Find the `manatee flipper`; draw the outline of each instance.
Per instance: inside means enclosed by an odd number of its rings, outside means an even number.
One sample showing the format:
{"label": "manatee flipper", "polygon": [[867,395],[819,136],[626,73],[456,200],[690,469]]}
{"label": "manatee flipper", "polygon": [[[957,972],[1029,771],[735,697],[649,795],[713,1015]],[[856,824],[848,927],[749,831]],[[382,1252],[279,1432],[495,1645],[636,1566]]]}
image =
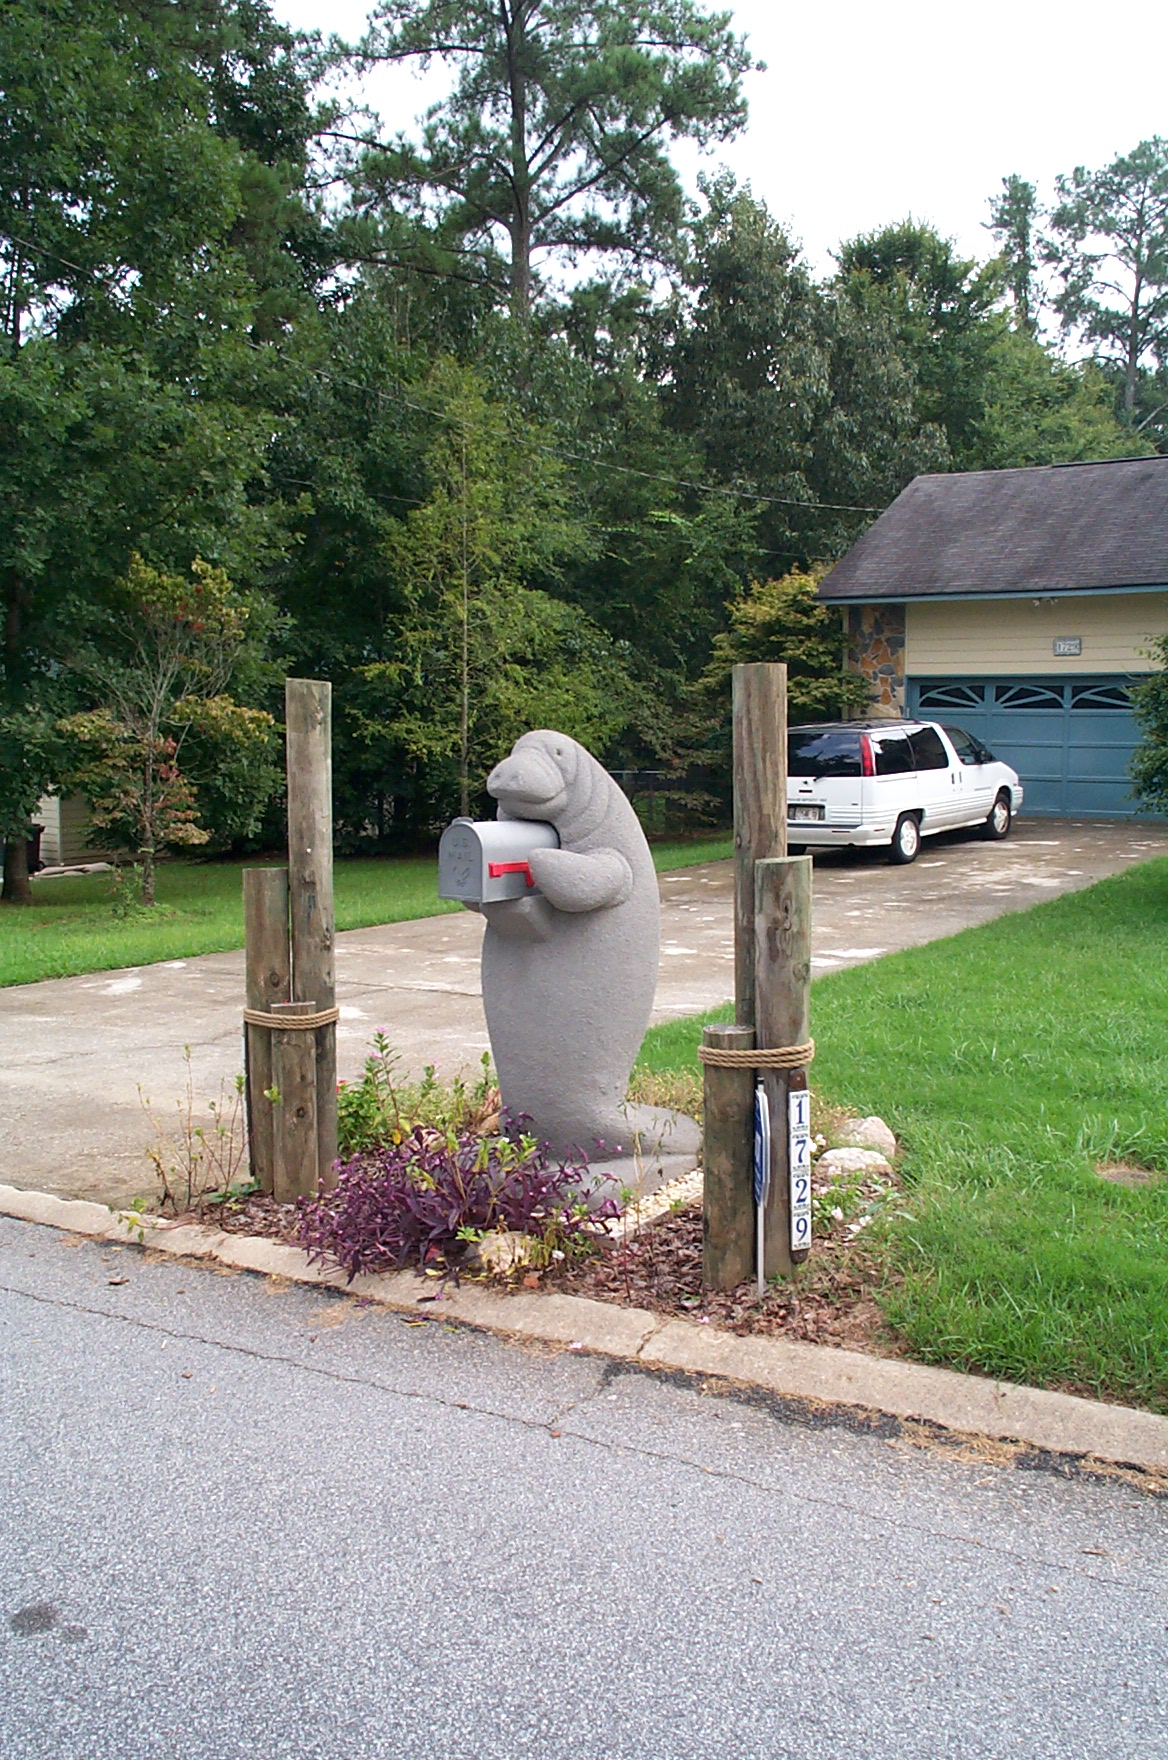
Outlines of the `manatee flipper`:
{"label": "manatee flipper", "polygon": [[490,902],[477,906],[489,925],[502,939],[512,942],[546,942],[550,936],[552,924],[552,906],[545,897],[534,896],[525,898]]}
{"label": "manatee flipper", "polygon": [[584,854],[560,848],[531,850],[529,862],[532,875],[542,894],[556,910],[571,913],[593,912],[623,904],[631,897],[633,889],[633,870],[626,858],[614,849],[602,848]]}

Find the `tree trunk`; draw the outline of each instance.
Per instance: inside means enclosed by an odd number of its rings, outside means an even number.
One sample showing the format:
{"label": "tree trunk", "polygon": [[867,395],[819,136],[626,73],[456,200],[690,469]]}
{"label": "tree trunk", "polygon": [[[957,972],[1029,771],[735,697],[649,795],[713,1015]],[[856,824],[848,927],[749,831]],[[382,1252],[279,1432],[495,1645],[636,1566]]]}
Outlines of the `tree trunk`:
{"label": "tree trunk", "polygon": [[511,315],[519,322],[525,325],[529,319],[531,298],[530,252],[531,246],[527,214],[520,212],[511,230],[512,261],[511,266]]}
{"label": "tree trunk", "polygon": [[1139,244],[1137,244],[1137,263],[1133,295],[1131,301],[1127,353],[1125,369],[1124,405],[1126,419],[1129,426],[1133,426],[1138,372],[1138,366],[1142,341],[1141,306],[1143,278],[1139,264]]}
{"label": "tree trunk", "polygon": [[467,511],[466,435],[464,427],[462,439],[461,508],[461,561],[462,579],[461,634],[460,766],[460,812],[463,817],[469,817],[469,589]]}
{"label": "tree trunk", "polygon": [[526,75],[522,65],[522,38],[525,33],[523,23],[512,17],[507,26],[507,45],[511,114],[511,179],[514,201],[514,216],[509,229],[511,245],[511,309],[513,317],[525,326],[529,318],[531,301],[531,205],[530,166],[526,149]]}
{"label": "tree trunk", "polygon": [[4,844],[2,900],[7,903],[17,905],[30,905],[32,901],[27,852],[27,838],[7,839]]}
{"label": "tree trunk", "polygon": [[143,906],[153,907],[156,901],[155,894],[155,852],[153,846],[142,846],[138,852],[141,865],[140,902]]}

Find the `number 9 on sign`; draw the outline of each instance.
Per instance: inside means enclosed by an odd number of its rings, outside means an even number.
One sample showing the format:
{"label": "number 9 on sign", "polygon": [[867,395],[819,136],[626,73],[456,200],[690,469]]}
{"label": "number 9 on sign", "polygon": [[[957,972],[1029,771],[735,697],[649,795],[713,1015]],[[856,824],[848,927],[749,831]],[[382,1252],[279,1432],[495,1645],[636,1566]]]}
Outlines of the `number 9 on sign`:
{"label": "number 9 on sign", "polygon": [[811,1244],[811,1161],[810,1095],[807,1089],[790,1089],[789,1094],[789,1158],[791,1250],[808,1249]]}

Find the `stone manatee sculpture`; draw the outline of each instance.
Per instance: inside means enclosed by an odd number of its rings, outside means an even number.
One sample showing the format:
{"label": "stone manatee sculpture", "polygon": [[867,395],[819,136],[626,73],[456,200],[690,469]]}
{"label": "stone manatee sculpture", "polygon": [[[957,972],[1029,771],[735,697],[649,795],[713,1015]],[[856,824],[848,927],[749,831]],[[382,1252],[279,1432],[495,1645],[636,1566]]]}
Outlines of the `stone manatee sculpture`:
{"label": "stone manatee sculpture", "polygon": [[650,1017],[658,971],[660,912],[656,874],[644,834],[627,798],[601,765],[575,739],[542,729],[524,735],[488,778],[487,789],[498,803],[498,816],[550,822],[559,833],[560,847],[533,849],[528,860],[538,892],[529,897],[481,906],[487,925],[482,954],[482,985],[485,1013],[506,1110],[531,1115],[534,1132],[560,1154],[576,1148],[601,1161],[629,1151],[632,1120],[623,1102],[631,1069]]}

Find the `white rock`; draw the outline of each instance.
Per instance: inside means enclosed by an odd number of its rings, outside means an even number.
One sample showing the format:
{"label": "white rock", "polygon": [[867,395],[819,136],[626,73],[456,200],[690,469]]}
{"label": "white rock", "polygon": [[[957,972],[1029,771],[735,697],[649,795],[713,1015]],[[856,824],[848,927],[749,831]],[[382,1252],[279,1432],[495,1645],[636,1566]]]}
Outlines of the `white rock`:
{"label": "white rock", "polygon": [[896,1137],[886,1123],[878,1116],[869,1116],[849,1124],[837,1134],[839,1147],[862,1148],[877,1151],[890,1159],[896,1155],[898,1146]]}
{"label": "white rock", "polygon": [[505,1273],[521,1267],[529,1262],[533,1242],[532,1237],[517,1231],[496,1231],[486,1235],[478,1244],[473,1256],[484,1269],[493,1273]]}
{"label": "white rock", "polygon": [[878,1151],[859,1147],[846,1146],[833,1149],[822,1155],[816,1164],[816,1172],[838,1178],[857,1174],[890,1176],[893,1170],[887,1158]]}

